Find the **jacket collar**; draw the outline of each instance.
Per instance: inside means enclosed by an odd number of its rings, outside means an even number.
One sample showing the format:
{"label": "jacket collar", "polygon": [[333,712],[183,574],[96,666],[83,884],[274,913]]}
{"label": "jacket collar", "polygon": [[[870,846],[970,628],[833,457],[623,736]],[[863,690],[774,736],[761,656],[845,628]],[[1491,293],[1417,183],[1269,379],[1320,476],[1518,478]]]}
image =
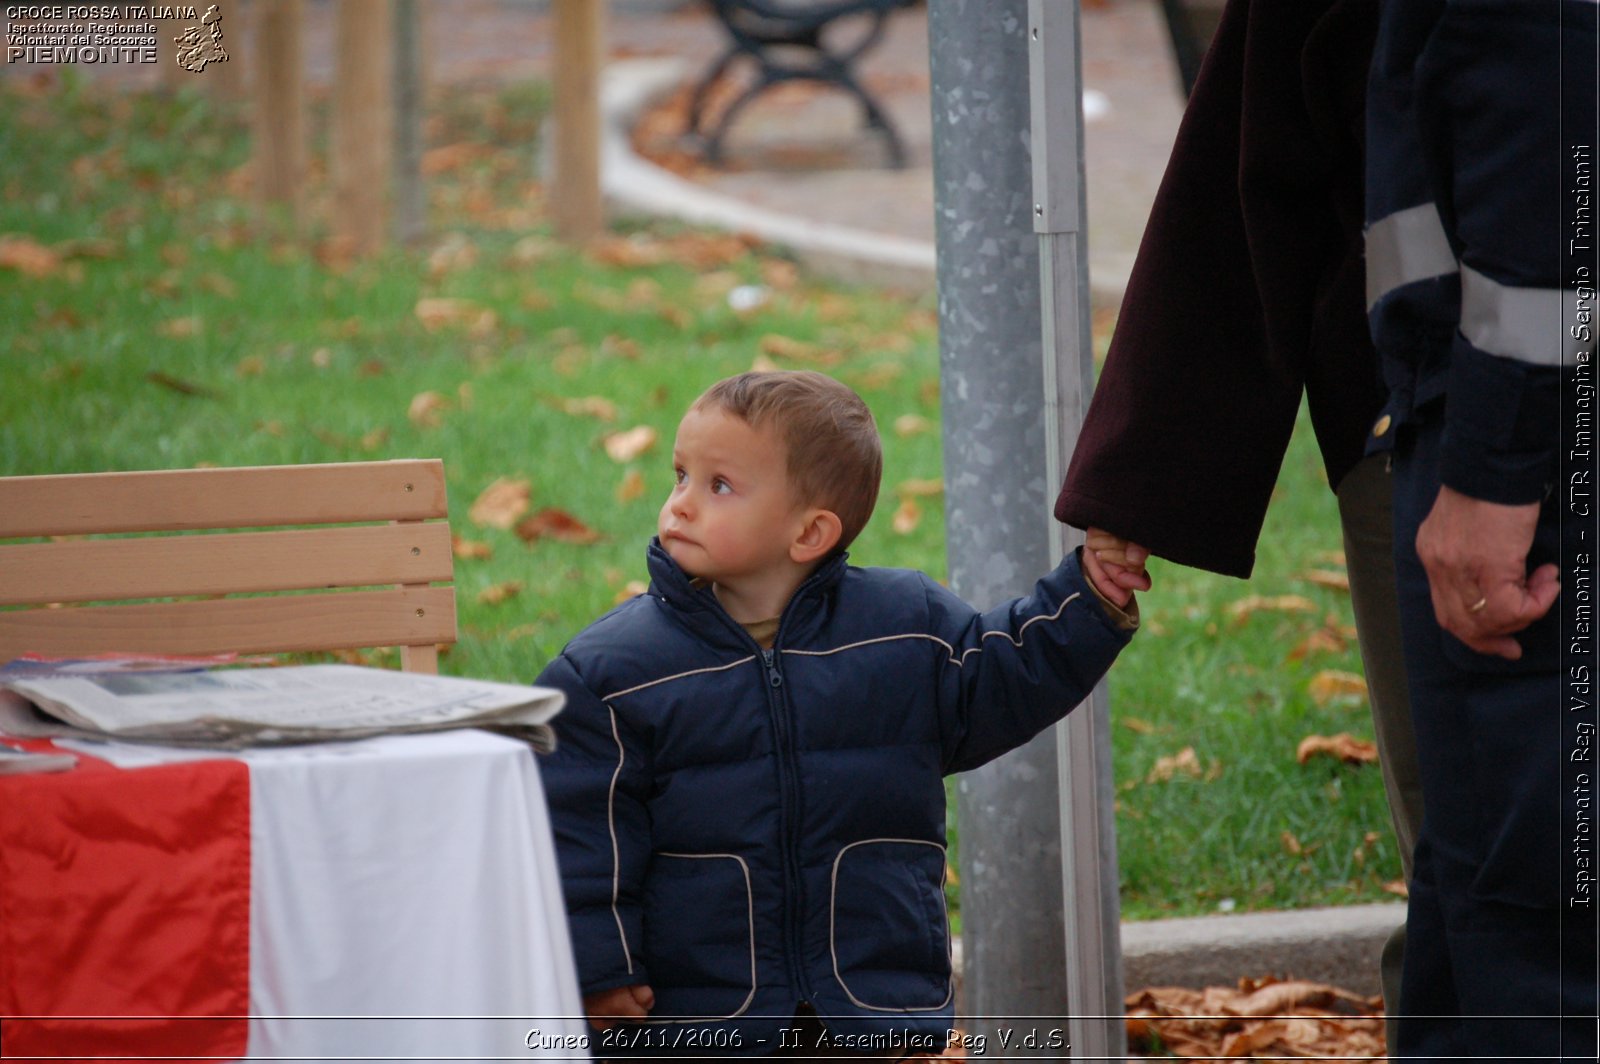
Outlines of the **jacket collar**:
{"label": "jacket collar", "polygon": [[[677,608],[685,611],[722,610],[710,587],[694,587],[693,580],[671,557],[660,544],[658,536],[652,538],[646,554],[652,592],[661,597]],[[841,579],[847,567],[847,554],[842,552],[828,558],[802,582],[790,603],[807,596],[824,593]]]}

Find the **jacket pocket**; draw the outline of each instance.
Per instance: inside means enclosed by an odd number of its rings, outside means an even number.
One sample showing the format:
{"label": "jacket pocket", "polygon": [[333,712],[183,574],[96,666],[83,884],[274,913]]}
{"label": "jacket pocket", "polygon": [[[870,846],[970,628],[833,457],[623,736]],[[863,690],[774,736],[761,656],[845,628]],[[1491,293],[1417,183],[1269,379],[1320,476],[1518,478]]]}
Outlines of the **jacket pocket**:
{"label": "jacket pocket", "polygon": [[830,942],[835,976],[852,1003],[863,1009],[891,1012],[938,1010],[949,1003],[952,992],[948,921],[944,903],[945,849],[937,843],[908,839],[868,839],[849,844],[838,852],[833,866],[830,911]]}
{"label": "jacket pocket", "polygon": [[653,857],[644,892],[644,930],[647,970],[658,1001],[652,1018],[726,1019],[742,1014],[751,1004],[756,990],[756,958],[754,938],[754,901],[749,868],[744,858],[731,854],[694,854],[657,852]]}

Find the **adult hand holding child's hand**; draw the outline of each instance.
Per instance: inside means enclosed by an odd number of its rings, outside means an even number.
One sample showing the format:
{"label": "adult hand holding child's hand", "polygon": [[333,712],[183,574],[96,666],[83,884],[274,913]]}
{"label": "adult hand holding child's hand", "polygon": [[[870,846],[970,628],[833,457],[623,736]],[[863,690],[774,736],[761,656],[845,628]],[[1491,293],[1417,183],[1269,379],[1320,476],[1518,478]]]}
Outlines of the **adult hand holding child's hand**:
{"label": "adult hand holding child's hand", "polygon": [[1131,600],[1133,591],[1150,590],[1151,581],[1144,567],[1150,552],[1145,548],[1099,528],[1088,528],[1082,560],[1087,574],[1104,597],[1120,608],[1126,607]]}

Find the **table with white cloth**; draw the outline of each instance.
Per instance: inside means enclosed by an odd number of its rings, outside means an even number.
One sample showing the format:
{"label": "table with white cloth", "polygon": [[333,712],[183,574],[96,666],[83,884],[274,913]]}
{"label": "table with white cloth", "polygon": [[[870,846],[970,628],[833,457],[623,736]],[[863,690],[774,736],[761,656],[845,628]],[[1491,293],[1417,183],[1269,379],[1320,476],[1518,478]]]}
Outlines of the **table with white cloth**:
{"label": "table with white cloth", "polygon": [[589,1059],[551,835],[536,763],[526,744],[488,733],[465,730],[348,742],[222,752],[116,743],[55,742],[80,756],[70,771],[0,776],[0,1051],[7,1057],[244,1057],[306,1060]]}

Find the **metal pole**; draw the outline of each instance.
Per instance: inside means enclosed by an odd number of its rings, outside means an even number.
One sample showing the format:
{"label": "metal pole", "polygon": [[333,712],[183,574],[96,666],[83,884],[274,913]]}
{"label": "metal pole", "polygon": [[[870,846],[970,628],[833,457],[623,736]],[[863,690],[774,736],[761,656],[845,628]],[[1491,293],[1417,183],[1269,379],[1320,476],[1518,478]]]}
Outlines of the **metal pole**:
{"label": "metal pole", "polygon": [[[1029,0],[1029,53],[1033,198],[1033,227],[1039,239],[1047,482],[1061,483],[1093,389],[1083,141],[1082,78],[1078,4],[1052,0]],[[1065,933],[1071,1044],[1080,1059],[1121,1059],[1126,1053],[1120,938],[1120,912],[1108,698],[1103,681],[1058,730],[1059,777],[1067,782],[1060,794],[1060,826],[1063,842]],[[1077,531],[1047,520],[1058,553],[1082,542]]]}
{"label": "metal pole", "polygon": [[[936,0],[928,5],[948,557],[951,588],[981,608],[1025,592],[1057,560],[1050,530],[1042,375],[1039,248],[1031,224],[1027,0]],[[972,1034],[986,1033],[992,1056],[1039,1056],[1041,1049],[1021,1046],[1023,1036],[1066,1029],[1067,995],[1063,890],[1055,737],[1048,732],[1022,748],[957,780],[962,907],[963,999],[958,1006]]]}

